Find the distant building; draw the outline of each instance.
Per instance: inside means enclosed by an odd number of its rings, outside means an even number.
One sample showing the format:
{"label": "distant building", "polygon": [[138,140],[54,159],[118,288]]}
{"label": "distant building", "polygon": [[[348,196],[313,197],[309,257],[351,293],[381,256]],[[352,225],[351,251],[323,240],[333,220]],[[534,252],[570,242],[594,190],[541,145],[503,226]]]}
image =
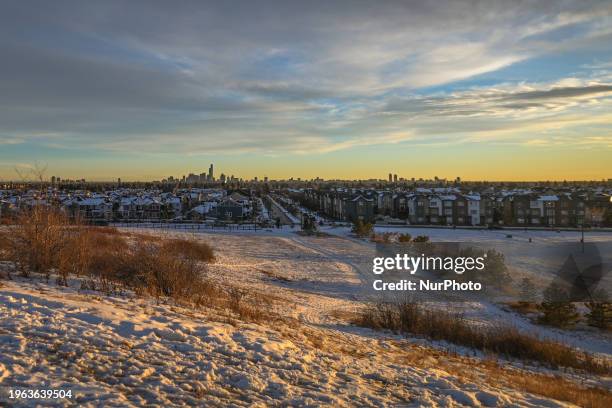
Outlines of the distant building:
{"label": "distant building", "polygon": [[372,222],[374,219],[374,199],[366,197],[359,195],[353,198],[348,198],[344,200],[344,211],[346,219],[353,222],[359,220],[366,222]]}

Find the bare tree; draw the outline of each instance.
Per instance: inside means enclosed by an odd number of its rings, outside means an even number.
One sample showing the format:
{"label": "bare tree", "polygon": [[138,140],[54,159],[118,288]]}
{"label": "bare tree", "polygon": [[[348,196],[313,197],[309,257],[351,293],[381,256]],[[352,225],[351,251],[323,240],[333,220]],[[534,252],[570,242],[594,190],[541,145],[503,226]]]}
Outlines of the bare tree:
{"label": "bare tree", "polygon": [[15,171],[23,183],[28,183],[31,181],[39,183],[39,190],[42,194],[46,181],[45,180],[45,175],[48,168],[48,164],[41,164],[38,162],[34,162],[34,164],[28,167],[27,166],[27,171],[21,169],[17,166],[13,167]]}

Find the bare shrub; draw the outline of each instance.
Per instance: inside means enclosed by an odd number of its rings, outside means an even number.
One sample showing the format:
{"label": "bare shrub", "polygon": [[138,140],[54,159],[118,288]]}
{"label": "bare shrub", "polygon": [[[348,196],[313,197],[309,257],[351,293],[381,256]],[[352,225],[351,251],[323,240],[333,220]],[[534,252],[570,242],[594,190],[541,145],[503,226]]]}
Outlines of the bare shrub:
{"label": "bare shrub", "polygon": [[62,213],[42,207],[36,207],[31,211],[20,215],[11,229],[8,239],[3,239],[0,251],[9,253],[7,258],[13,262],[25,277],[32,272],[39,272],[48,275],[57,271],[58,284],[67,285],[70,276],[86,277],[85,287],[112,293],[119,287],[131,288],[138,293],[159,297],[170,297],[182,302],[202,304],[216,292],[205,278],[205,263],[214,259],[213,250],[204,243],[188,239],[161,240],[157,237],[147,236],[130,236],[134,240],[128,241],[116,228],[83,226],[72,222]]}
{"label": "bare shrub", "polygon": [[0,261],[7,261],[11,259],[10,255],[11,253],[12,247],[11,242],[8,237],[9,234],[4,231],[3,230],[1,234],[0,232]]}
{"label": "bare shrub", "polygon": [[162,244],[162,249],[165,251],[171,252],[177,255],[204,262],[210,262],[214,261],[214,253],[211,247],[206,243],[192,239],[186,239],[177,238],[165,240]]}
{"label": "bare shrub", "polygon": [[269,313],[270,307],[270,302],[263,298],[239,288],[231,288],[228,292],[228,303],[229,309],[238,315],[243,320],[259,322],[270,318],[271,314]]}
{"label": "bare shrub", "polygon": [[27,277],[32,272],[43,273],[48,277],[52,269],[57,267],[60,254],[67,247],[71,231],[67,228],[70,224],[69,219],[62,213],[56,210],[40,206],[36,206],[31,210],[17,216],[15,225],[10,227],[10,232],[7,237],[9,244],[9,256],[23,276]]}
{"label": "bare shrub", "polygon": [[376,329],[388,329],[398,333],[421,336],[434,340],[442,340],[480,350],[506,356],[535,361],[555,368],[560,367],[571,367],[599,374],[608,374],[612,371],[612,367],[609,362],[596,360],[589,354],[557,342],[521,332],[513,326],[497,325],[493,327],[478,327],[466,321],[462,315],[440,310],[430,310],[412,302],[404,302],[390,303],[386,302],[377,304],[367,308],[355,322],[359,325]]}
{"label": "bare shrub", "polygon": [[393,235],[392,233],[387,232],[380,234],[376,233],[372,234],[370,240],[372,242],[379,243],[383,243],[387,244],[392,242],[391,239]]}
{"label": "bare shrub", "polygon": [[412,240],[412,236],[408,233],[404,233],[406,234],[400,234],[398,237],[398,242],[403,243],[407,243],[411,241]]}
{"label": "bare shrub", "polygon": [[507,306],[517,313],[524,315],[530,315],[528,314],[534,315],[540,312],[540,307],[538,303],[522,301],[518,301],[514,302],[507,302]]}
{"label": "bare shrub", "polygon": [[136,272],[135,263],[130,261],[130,248],[126,239],[122,235],[109,234],[105,231],[92,228],[88,230],[86,242],[89,244],[88,274],[90,283],[89,285],[91,290],[100,290],[107,293],[116,293],[119,286],[125,286],[130,287],[129,283],[131,278]]}
{"label": "bare shrub", "polygon": [[164,251],[159,246],[149,243],[137,244],[134,252],[134,256],[140,264],[137,267],[138,272],[144,279],[146,287],[150,290],[152,295],[183,298],[187,297],[187,293],[190,289],[191,283],[199,278],[200,272],[195,261],[189,258],[175,256],[175,254]]}
{"label": "bare shrub", "polygon": [[366,222],[365,223],[360,219],[359,219],[354,222],[352,229],[352,232],[358,237],[364,238],[365,237],[370,237],[374,231],[374,226],[372,223]]}
{"label": "bare shrub", "polygon": [[23,217],[14,227],[14,239],[6,240],[10,259],[27,275],[32,271],[57,272],[59,284],[67,285],[71,276],[81,277],[81,289],[115,293],[125,289],[133,290],[136,294],[164,298],[171,298],[181,304],[216,307],[229,310],[244,320],[259,321],[271,318],[271,301],[257,293],[239,289],[225,290],[212,282],[207,276],[207,263],[214,260],[214,253],[210,246],[194,239],[164,238],[144,234],[122,233],[113,228],[76,225],[60,214],[37,211]]}
{"label": "bare shrub", "polygon": [[68,286],[68,277],[71,275],[82,276],[88,273],[91,260],[92,245],[90,241],[92,236],[87,229],[81,228],[75,228],[65,235],[65,244],[61,246],[57,254],[56,267],[58,274],[58,284]]}

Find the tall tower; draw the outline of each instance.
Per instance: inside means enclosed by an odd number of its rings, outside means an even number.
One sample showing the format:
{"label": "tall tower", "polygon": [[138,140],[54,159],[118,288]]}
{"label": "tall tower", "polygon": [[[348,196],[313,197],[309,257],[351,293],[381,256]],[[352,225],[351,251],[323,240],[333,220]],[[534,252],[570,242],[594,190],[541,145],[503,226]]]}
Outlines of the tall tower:
{"label": "tall tower", "polygon": [[214,181],[214,170],[213,165],[211,162],[209,169],[209,175],[208,173],[209,179],[210,181]]}

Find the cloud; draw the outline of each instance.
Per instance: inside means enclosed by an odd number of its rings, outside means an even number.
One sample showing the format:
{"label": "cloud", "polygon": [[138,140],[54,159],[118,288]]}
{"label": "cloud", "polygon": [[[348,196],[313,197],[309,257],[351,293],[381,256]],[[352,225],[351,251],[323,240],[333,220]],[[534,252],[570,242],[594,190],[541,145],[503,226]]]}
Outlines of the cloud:
{"label": "cloud", "polygon": [[0,18],[0,52],[3,56],[0,73],[0,144],[17,143],[57,148],[120,151],[124,149],[182,154],[231,153],[286,154],[329,153],[351,148],[402,143],[466,143],[485,132],[511,134],[538,120],[549,123],[571,113],[585,126],[589,118],[599,118],[609,105],[612,78],[608,64],[596,61],[575,76],[558,81],[508,82],[502,77],[491,85],[432,91],[426,87],[439,87],[578,47],[587,53],[610,36],[611,5],[605,3],[544,1],[531,4],[501,1],[451,1],[442,5],[419,1],[374,3],[365,1],[311,2],[264,1],[234,3],[186,1],[179,7],[169,2],[109,1],[94,3],[56,2],[8,2]]}
{"label": "cloud", "polygon": [[503,98],[507,100],[542,100],[547,99],[570,98],[583,97],[585,96],[612,95],[612,85],[600,84],[598,85],[567,87],[558,87],[545,90],[530,91],[524,92],[519,92]]}

